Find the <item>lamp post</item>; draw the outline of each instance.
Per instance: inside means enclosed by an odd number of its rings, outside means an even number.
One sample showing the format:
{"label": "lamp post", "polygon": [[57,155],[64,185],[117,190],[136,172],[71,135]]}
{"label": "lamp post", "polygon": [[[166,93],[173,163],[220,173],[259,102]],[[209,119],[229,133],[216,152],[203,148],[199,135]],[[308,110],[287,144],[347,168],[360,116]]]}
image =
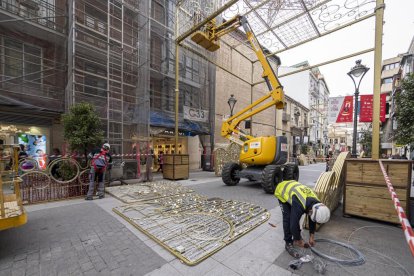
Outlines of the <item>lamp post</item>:
{"label": "lamp post", "polygon": [[324,136],[324,155],[326,156],[328,153],[328,149],[329,151],[328,146],[329,148],[328,143],[328,138],[327,131],[324,131],[323,138]]}
{"label": "lamp post", "polygon": [[[366,73],[368,72],[369,68],[364,65],[361,64],[361,60],[357,60],[355,65],[352,69],[351,67],[351,71],[347,73],[350,78],[351,78],[353,82],[355,87],[354,100],[354,112],[353,137],[352,154],[351,154],[353,158],[357,157],[356,149],[357,135],[357,108],[359,92],[359,87],[362,80]],[[358,85],[357,83],[358,80]]]}
{"label": "lamp post", "polygon": [[228,100],[228,104],[230,108],[230,117],[234,116],[233,115],[233,110],[235,105],[237,101],[233,94],[231,94],[230,98]]}

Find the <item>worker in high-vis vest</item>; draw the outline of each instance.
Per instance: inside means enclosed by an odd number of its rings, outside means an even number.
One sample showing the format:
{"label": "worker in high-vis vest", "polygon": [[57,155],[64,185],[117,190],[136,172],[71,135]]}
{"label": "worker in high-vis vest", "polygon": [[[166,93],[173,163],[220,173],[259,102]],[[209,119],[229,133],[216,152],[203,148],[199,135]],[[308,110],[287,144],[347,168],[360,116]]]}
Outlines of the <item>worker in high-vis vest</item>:
{"label": "worker in high-vis vest", "polygon": [[316,226],[316,223],[326,223],[330,218],[330,212],[329,208],[322,204],[314,192],[308,187],[294,180],[289,180],[281,182],[277,186],[274,194],[278,199],[282,210],[283,218],[284,239],[286,243],[285,248],[289,254],[296,258],[300,258],[299,253],[293,246],[306,247],[310,246],[302,239],[301,233],[300,220],[303,214],[307,214],[309,217],[309,243],[311,247],[315,245],[314,235]]}

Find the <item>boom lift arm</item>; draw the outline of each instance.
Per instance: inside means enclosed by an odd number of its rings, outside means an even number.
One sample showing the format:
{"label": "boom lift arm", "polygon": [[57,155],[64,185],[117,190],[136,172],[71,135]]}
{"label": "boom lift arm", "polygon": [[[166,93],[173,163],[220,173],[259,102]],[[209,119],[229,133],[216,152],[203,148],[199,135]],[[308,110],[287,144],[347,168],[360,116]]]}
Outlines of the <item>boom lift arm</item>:
{"label": "boom lift arm", "polygon": [[[207,50],[214,51],[219,49],[218,39],[222,36],[231,32],[242,26],[250,43],[251,46],[262,66],[263,70],[262,76],[267,84],[270,93],[260,98],[251,104],[223,122],[221,132],[222,136],[240,145],[244,145],[245,141],[253,139],[253,136],[243,133],[238,127],[241,122],[273,106],[274,106],[278,109],[283,109],[285,105],[283,88],[272,68],[247,20],[247,18],[243,16],[238,15],[216,27],[214,21],[209,23],[204,31],[205,32],[199,31],[193,35],[192,40],[206,48]],[[270,100],[265,103],[269,98]]]}

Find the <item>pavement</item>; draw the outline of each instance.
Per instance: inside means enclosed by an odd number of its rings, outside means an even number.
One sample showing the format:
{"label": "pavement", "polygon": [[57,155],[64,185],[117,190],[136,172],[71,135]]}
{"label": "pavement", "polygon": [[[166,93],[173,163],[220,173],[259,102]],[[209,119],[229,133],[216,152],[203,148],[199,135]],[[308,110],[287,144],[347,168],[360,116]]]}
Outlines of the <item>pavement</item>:
{"label": "pavement", "polygon": [[[304,264],[299,270],[289,269],[289,263],[293,259],[284,251],[282,219],[281,212],[276,200],[273,196],[265,194],[259,184],[245,181],[234,187],[225,186],[212,172],[190,172],[190,179],[178,182],[193,189],[200,194],[227,199],[241,200],[257,204],[268,209],[271,214],[269,221],[261,225],[195,266],[187,266],[167,251],[113,212],[112,208],[123,204],[118,200],[109,196],[100,200],[86,201],[78,199],[26,206],[28,214],[28,223],[21,227],[0,232],[0,275],[198,275],[318,275],[311,263]],[[364,254],[366,260],[365,264],[358,266],[346,266],[322,259],[327,265],[325,275],[414,275],[414,259],[408,249],[401,228],[397,226],[364,219],[343,217],[341,207],[334,212],[330,222],[322,227],[316,234],[316,238],[330,239],[350,244]],[[325,168],[325,164],[314,164],[300,168],[300,181],[310,186],[314,186],[319,175]],[[328,255],[337,258],[352,258],[349,251],[329,243],[318,242],[316,248]],[[303,236],[307,237],[307,231],[303,231]],[[154,179],[159,179],[161,175],[156,175]],[[313,254],[308,249],[305,254]]]}

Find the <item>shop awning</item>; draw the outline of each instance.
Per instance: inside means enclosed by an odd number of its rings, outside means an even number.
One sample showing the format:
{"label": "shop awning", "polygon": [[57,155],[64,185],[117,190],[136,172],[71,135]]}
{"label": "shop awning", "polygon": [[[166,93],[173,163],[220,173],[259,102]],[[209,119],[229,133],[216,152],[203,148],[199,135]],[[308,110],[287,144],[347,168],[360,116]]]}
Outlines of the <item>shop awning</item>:
{"label": "shop awning", "polygon": [[[179,123],[179,131],[185,132],[187,136],[206,135],[211,134],[207,124],[205,124],[188,120],[181,120]],[[170,129],[175,129],[175,120],[165,113],[156,111],[151,111],[150,118],[150,122],[151,126],[162,127]]]}

